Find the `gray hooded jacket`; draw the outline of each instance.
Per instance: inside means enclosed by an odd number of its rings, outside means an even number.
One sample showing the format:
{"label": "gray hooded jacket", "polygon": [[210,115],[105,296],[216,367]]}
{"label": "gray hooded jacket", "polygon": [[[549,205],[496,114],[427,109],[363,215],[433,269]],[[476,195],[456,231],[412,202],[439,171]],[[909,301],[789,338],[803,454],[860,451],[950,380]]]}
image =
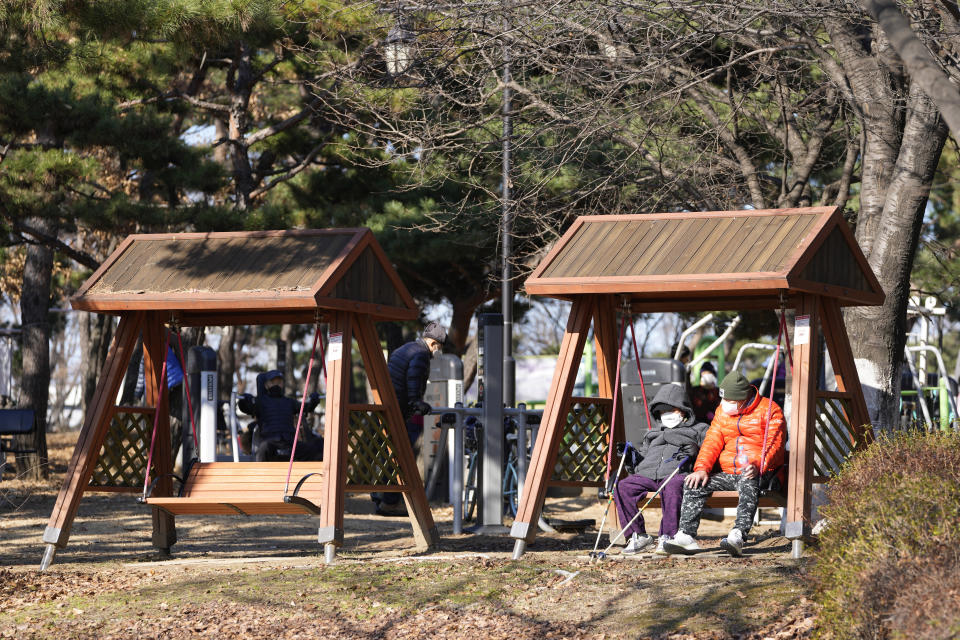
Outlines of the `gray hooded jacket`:
{"label": "gray hooded jacket", "polygon": [[[643,460],[634,468],[634,473],[655,480],[665,479],[675,470],[685,456],[689,455],[695,460],[709,425],[703,422],[697,423],[691,403],[684,388],[675,384],[665,384],[659,389],[650,406],[652,428],[646,433],[641,443],[634,443]],[[682,409],[686,416],[685,420],[675,428],[669,429],[664,428],[660,420],[660,414],[676,408]]]}

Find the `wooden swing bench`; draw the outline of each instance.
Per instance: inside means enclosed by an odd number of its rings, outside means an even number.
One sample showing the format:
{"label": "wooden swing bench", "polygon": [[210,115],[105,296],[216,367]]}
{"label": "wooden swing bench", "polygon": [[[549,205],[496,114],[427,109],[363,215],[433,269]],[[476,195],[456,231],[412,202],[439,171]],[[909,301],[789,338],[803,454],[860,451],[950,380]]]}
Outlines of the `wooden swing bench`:
{"label": "wooden swing bench", "polygon": [[[706,508],[733,508],[737,506],[739,497],[737,491],[716,491],[707,499]],[[762,508],[768,508],[785,507],[787,500],[786,495],[779,493],[762,493],[758,501],[758,506]],[[661,508],[661,504],[659,496],[651,501],[649,508]],[[643,499],[640,504],[644,503],[647,500]]]}
{"label": "wooden swing bench", "polygon": [[151,497],[152,486],[143,503],[159,508],[171,515],[256,515],[319,514],[326,465],[321,461],[293,462],[288,495],[284,494],[290,466],[289,462],[197,462],[193,464],[178,497]]}

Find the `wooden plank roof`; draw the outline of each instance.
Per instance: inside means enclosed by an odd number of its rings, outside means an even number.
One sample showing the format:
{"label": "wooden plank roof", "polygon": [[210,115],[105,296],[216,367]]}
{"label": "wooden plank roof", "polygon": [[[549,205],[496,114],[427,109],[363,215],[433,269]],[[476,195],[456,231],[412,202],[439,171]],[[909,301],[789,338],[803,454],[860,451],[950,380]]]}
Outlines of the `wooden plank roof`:
{"label": "wooden plank roof", "polygon": [[318,311],[344,309],[367,313],[382,319],[412,319],[418,316],[417,306],[368,228],[277,231],[130,235],[85,283],[71,302],[76,309],[108,313],[132,311],[169,311],[184,324],[216,324],[312,322]]}
{"label": "wooden plank roof", "polygon": [[645,214],[614,216],[585,216],[578,218],[526,281],[527,293],[568,299],[578,294],[607,293],[623,294],[643,308],[674,305],[687,310],[734,308],[739,304],[760,308],[776,306],[781,293],[789,297],[799,293],[813,293],[834,298],[844,305],[878,305],[885,299],[883,291],[837,207]]}

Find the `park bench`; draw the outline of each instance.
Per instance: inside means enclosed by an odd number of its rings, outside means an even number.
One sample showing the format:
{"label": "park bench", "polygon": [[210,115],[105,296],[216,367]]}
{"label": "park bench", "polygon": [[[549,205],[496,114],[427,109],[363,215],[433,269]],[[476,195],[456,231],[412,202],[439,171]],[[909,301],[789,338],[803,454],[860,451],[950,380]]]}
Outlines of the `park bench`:
{"label": "park bench", "polygon": [[324,462],[293,462],[288,493],[284,495],[290,464],[286,462],[195,462],[181,488],[180,495],[175,497],[151,497],[152,485],[144,502],[148,505],[160,508],[172,515],[263,514],[277,515],[311,513],[319,514],[325,468]]}
{"label": "park bench", "polygon": [[18,454],[35,453],[36,449],[16,446],[15,437],[30,434],[35,430],[36,426],[34,412],[30,409],[0,409],[0,473],[2,473],[6,463],[6,457],[8,453]]}

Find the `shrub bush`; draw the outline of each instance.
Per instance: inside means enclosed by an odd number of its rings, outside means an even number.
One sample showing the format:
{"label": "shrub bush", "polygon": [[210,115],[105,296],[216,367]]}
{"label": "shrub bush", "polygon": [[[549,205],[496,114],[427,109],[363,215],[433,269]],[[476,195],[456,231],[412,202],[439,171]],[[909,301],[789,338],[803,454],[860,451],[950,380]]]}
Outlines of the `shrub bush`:
{"label": "shrub bush", "polygon": [[902,434],[881,438],[864,451],[854,456],[828,486],[829,505],[821,510],[829,522],[821,536],[812,574],[816,582],[816,596],[822,607],[819,623],[821,636],[839,638],[960,638],[960,434]]}

